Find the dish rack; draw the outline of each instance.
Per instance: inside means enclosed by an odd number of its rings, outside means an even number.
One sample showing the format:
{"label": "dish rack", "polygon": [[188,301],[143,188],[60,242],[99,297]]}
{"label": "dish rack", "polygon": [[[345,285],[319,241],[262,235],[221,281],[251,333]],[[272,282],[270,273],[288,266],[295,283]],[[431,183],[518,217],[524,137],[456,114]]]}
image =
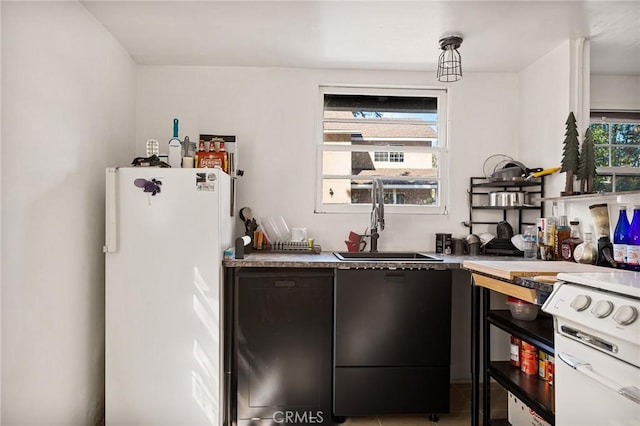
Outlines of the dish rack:
{"label": "dish rack", "polygon": [[261,249],[255,249],[259,252],[279,253],[302,254],[319,254],[321,251],[321,245],[312,245],[310,246],[308,242],[304,241],[300,242],[287,242],[277,241],[273,243],[268,244]]}

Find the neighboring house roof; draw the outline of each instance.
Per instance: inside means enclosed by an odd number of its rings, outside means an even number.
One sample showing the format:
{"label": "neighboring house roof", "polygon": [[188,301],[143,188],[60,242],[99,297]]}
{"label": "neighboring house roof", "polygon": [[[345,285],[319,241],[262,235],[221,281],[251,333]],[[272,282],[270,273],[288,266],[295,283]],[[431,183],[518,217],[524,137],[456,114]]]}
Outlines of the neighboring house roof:
{"label": "neighboring house roof", "polygon": [[[437,132],[429,125],[376,123],[374,118],[371,123],[359,123],[333,122],[329,121],[325,122],[325,131],[340,133],[359,134],[363,139],[376,138],[409,138],[413,137],[418,138],[437,139]],[[348,111],[325,111],[325,118],[353,119],[352,113]]]}
{"label": "neighboring house roof", "polygon": [[[399,176],[416,178],[417,179],[438,177],[438,169],[413,169],[409,168],[403,169],[383,169],[369,170],[363,170],[357,175],[364,177],[372,176],[387,177],[395,177]],[[362,179],[364,180],[355,179],[356,182],[367,182],[371,179]],[[391,180],[385,179],[385,183]]]}

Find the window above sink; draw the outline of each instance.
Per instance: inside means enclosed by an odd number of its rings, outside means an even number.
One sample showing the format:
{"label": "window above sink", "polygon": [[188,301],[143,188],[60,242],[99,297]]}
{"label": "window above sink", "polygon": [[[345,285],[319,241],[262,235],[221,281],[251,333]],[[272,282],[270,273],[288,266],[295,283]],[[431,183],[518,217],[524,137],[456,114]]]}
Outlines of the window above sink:
{"label": "window above sink", "polygon": [[447,188],[446,178],[448,166],[446,129],[447,91],[442,89],[376,88],[368,87],[322,86],[320,91],[322,103],[321,132],[318,139],[318,172],[315,213],[346,213],[367,212],[371,203],[371,186],[374,179],[382,180],[385,189],[384,200],[390,213],[424,213],[441,214],[446,212]]}

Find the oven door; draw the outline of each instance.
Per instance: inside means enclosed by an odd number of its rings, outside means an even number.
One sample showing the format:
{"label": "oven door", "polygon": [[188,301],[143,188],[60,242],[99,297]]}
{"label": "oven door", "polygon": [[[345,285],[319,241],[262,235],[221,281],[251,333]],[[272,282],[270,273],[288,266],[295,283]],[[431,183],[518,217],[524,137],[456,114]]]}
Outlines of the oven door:
{"label": "oven door", "polygon": [[556,371],[554,376],[556,416],[556,425],[573,426],[638,425],[640,421],[640,368],[613,357],[560,334],[555,334]]}

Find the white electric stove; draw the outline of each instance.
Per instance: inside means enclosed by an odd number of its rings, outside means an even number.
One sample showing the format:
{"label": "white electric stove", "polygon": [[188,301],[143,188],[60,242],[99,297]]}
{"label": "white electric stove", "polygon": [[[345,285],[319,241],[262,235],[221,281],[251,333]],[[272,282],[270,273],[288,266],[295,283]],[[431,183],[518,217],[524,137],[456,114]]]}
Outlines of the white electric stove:
{"label": "white electric stove", "polygon": [[554,382],[555,390],[556,424],[564,426],[611,425],[640,425],[640,272],[619,271],[587,273],[560,273],[552,293],[541,309],[554,316],[554,342],[556,363]]}

